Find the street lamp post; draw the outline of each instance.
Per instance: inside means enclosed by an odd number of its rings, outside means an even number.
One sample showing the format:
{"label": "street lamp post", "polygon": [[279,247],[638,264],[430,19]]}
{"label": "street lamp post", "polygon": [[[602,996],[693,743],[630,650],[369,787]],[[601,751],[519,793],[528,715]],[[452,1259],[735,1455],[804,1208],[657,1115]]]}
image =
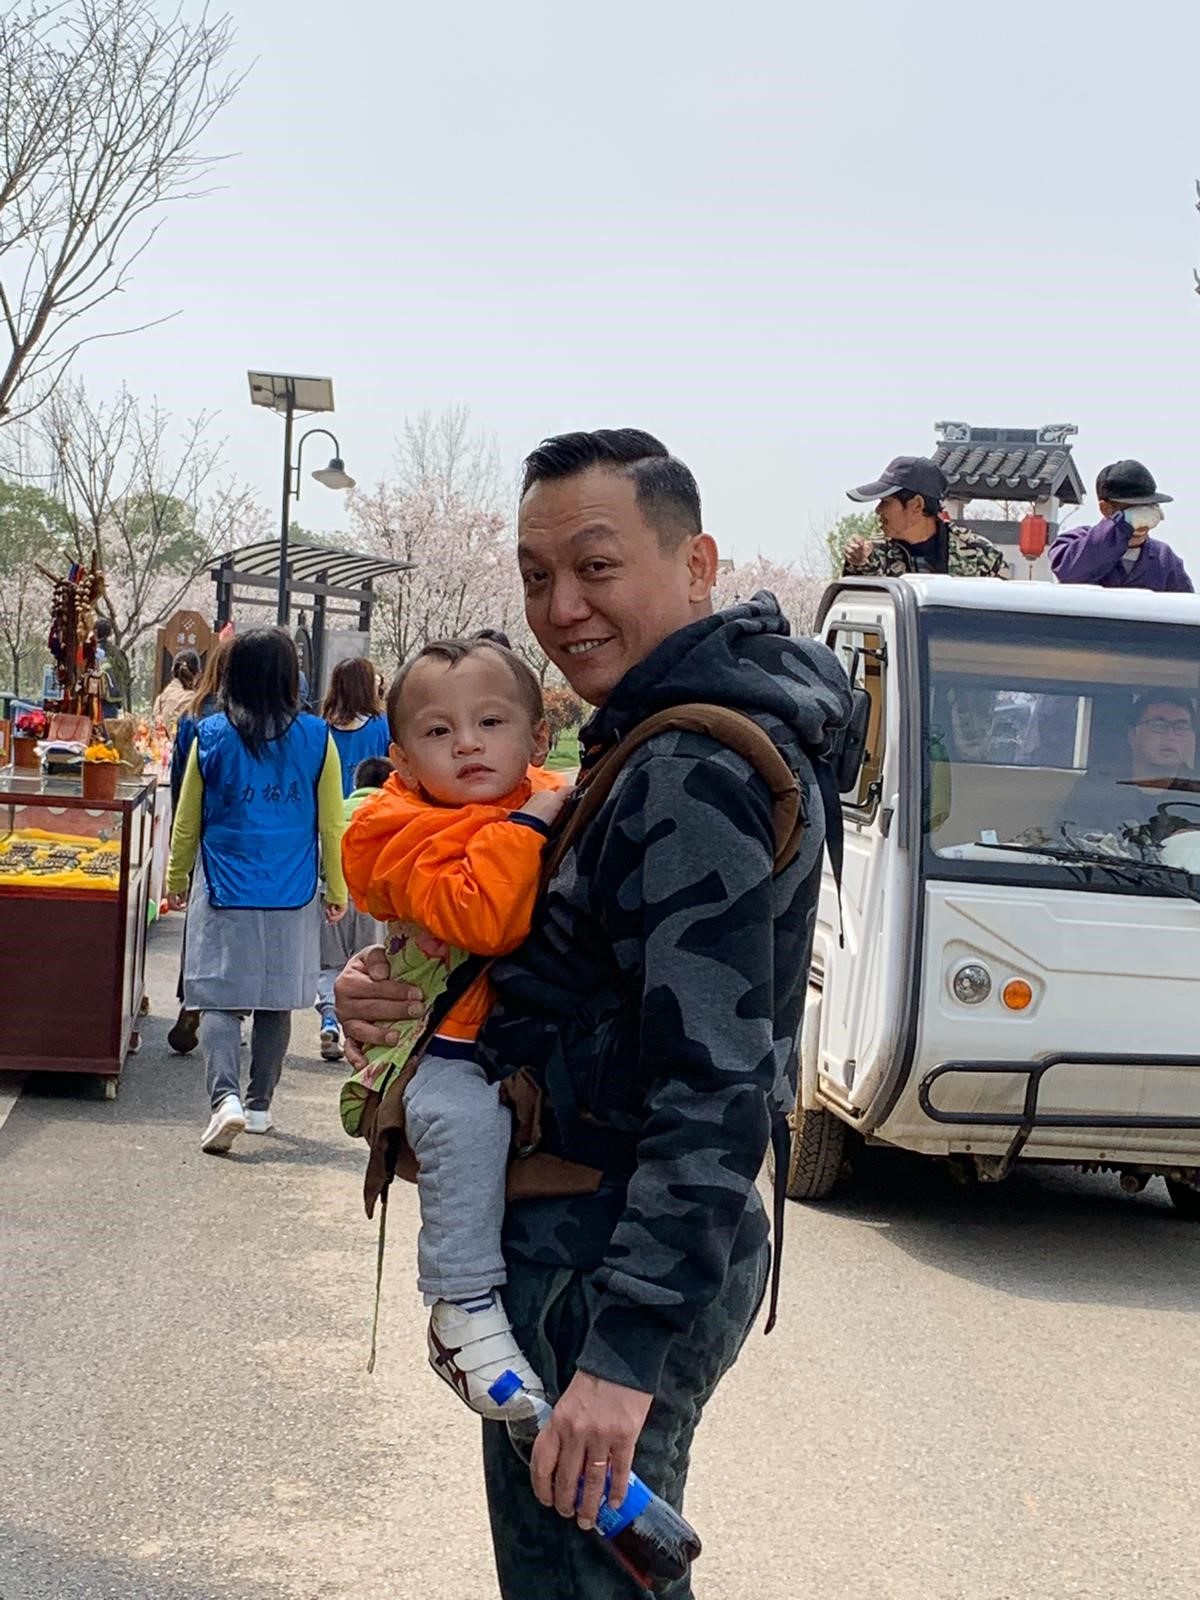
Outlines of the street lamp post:
{"label": "street lamp post", "polygon": [[289,619],[289,596],[290,578],[288,560],[290,528],[290,501],[300,495],[302,453],[305,441],[315,434],[322,434],[332,441],[335,453],[328,466],[313,472],[314,479],[328,488],[342,490],[354,487],[356,481],[346,473],[336,437],[324,428],[310,429],[299,439],[296,462],[292,463],[293,426],[296,413],[333,412],[332,380],[291,375],[249,372],[252,403],[266,406],[283,415],[285,421],[283,482],[280,533],[277,623],[285,627]]}
{"label": "street lamp post", "polygon": [[285,626],[289,620],[288,569],[287,557],[290,528],[290,498],[300,498],[302,454],[306,440],[316,435],[323,435],[333,442],[334,454],[327,467],[315,470],[311,477],[328,488],[338,490],[353,488],[356,482],[345,471],[338,441],[329,430],[321,428],[309,429],[299,438],[294,468],[290,463],[292,413],[289,408],[285,422],[285,469],[281,521],[280,556],[280,573],[277,622]]}

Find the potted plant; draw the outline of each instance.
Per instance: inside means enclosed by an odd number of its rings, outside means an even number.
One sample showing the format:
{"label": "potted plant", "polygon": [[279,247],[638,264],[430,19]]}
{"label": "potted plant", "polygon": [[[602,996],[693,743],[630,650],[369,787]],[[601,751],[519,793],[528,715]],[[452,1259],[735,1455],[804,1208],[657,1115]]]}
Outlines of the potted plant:
{"label": "potted plant", "polygon": [[115,797],[119,773],[120,757],[116,749],[106,743],[98,742],[87,746],[84,753],[82,772],[82,793],[84,798],[100,801],[112,801]]}
{"label": "potted plant", "polygon": [[13,765],[17,768],[37,770],[40,766],[40,758],[37,751],[37,742],[47,737],[49,729],[49,720],[44,710],[36,709],[17,716],[13,730]]}

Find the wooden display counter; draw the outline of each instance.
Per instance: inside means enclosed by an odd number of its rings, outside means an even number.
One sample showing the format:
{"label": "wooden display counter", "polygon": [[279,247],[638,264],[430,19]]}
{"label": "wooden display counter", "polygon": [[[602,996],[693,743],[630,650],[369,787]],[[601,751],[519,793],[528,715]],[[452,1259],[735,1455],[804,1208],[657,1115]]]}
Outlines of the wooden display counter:
{"label": "wooden display counter", "polygon": [[99,1074],[103,1077],[106,1095],[114,1098],[124,1058],[138,1047],[138,1019],[143,999],[147,904],[152,854],[155,784],[140,779],[120,784],[113,801],[83,800],[77,780],[51,778],[11,768],[0,770],[0,992],[6,997],[0,1016],[0,1068]]}

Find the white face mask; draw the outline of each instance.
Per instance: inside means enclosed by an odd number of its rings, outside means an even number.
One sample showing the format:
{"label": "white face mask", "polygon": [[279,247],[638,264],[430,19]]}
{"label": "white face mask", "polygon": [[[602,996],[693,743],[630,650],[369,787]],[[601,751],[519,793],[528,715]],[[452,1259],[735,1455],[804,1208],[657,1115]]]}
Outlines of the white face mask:
{"label": "white face mask", "polygon": [[1155,505],[1125,507],[1123,513],[1126,520],[1135,531],[1152,530],[1164,520],[1164,514],[1160,506]]}

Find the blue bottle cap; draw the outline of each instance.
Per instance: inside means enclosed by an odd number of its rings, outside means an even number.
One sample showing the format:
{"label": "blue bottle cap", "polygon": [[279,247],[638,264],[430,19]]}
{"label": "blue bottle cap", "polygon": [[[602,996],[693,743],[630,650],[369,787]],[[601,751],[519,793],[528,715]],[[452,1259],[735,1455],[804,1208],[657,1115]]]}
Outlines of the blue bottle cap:
{"label": "blue bottle cap", "polygon": [[491,1399],[498,1405],[503,1405],[524,1387],[521,1379],[512,1370],[506,1370],[489,1386],[488,1393]]}

